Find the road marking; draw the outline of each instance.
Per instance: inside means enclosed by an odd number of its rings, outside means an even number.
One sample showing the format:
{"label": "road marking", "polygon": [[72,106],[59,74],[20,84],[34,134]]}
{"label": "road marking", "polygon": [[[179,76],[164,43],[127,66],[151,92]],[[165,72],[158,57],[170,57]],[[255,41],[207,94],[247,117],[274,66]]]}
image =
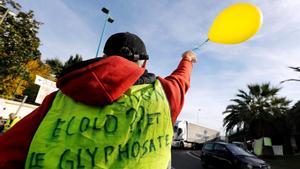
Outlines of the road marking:
{"label": "road marking", "polygon": [[171,169],[175,169],[172,165]]}
{"label": "road marking", "polygon": [[193,153],[187,152],[188,155],[194,158],[196,158],[200,160],[201,160],[201,158],[192,154]]}

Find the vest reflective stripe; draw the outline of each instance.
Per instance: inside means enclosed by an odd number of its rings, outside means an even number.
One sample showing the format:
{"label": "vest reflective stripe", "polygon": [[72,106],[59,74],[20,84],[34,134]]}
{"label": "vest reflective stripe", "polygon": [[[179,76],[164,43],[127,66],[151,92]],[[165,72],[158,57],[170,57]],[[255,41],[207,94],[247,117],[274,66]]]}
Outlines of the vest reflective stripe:
{"label": "vest reflective stripe", "polygon": [[132,169],[162,169],[167,168],[171,155],[171,144],[173,132],[170,114],[170,110],[168,102],[160,82],[157,80],[155,84],[137,85],[129,89],[122,97],[112,104],[104,107],[93,107],[76,102],[59,91],[49,111],[41,123],[31,143],[26,162],[26,168],[52,168],[67,169],[74,168],[121,169],[125,168]]}

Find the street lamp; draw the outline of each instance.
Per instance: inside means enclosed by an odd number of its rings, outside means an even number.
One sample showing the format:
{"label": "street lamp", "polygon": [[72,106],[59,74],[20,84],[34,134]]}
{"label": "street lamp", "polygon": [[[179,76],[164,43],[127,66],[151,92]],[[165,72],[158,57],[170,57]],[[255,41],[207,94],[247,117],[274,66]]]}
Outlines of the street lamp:
{"label": "street lamp", "polygon": [[101,45],[102,39],[106,28],[106,24],[107,22],[112,23],[113,23],[114,19],[109,16],[109,10],[107,8],[103,7],[101,10],[102,12],[106,14],[106,18],[105,19],[104,24],[101,35],[100,36],[100,40],[97,48],[96,55],[96,59],[98,56],[99,50]]}

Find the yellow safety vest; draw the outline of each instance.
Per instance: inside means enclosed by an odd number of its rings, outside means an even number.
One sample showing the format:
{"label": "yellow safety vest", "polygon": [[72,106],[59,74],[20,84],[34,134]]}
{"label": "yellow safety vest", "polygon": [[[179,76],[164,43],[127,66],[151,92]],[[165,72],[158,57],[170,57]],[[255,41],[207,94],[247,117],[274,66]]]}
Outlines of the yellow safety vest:
{"label": "yellow safety vest", "polygon": [[75,101],[59,92],[58,92],[52,105],[49,111],[41,123],[31,143],[26,162],[26,168],[69,169],[81,168],[108,169],[163,169],[167,168],[171,157],[171,145],[173,133],[169,104],[160,82],[158,80],[153,84],[136,85],[132,87],[119,99],[110,105],[102,107],[95,107],[86,105]]}
{"label": "yellow safety vest", "polygon": [[4,123],[4,127],[3,132],[5,132],[11,128],[18,122],[20,121],[20,118],[16,117],[15,119],[11,120],[7,120],[5,124]]}

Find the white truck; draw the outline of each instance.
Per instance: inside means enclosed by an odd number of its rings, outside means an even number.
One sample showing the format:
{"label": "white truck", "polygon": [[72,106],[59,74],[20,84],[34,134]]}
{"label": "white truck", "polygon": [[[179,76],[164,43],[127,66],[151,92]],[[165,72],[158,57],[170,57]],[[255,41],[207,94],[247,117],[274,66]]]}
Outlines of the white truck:
{"label": "white truck", "polygon": [[179,148],[195,148],[206,142],[210,140],[212,140],[219,136],[219,132],[215,130],[192,123],[185,121],[176,121],[176,122],[173,128],[174,130],[173,140],[172,143],[172,147]]}

